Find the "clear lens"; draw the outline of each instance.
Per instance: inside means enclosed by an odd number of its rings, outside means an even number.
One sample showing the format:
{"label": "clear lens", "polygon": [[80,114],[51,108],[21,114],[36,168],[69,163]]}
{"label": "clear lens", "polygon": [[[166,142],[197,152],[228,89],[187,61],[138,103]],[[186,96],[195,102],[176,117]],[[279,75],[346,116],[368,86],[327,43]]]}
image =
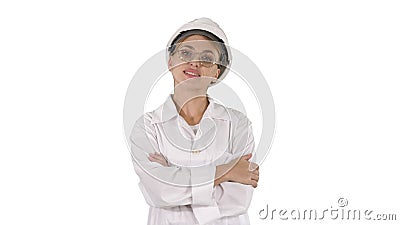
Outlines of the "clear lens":
{"label": "clear lens", "polygon": [[[201,52],[197,52],[193,50],[193,47],[187,45],[177,50],[177,55],[181,60],[186,62],[199,61],[202,66],[206,67],[210,67],[216,63],[216,58],[214,54],[213,55],[212,50],[205,50]],[[198,56],[198,58],[195,57]]]}

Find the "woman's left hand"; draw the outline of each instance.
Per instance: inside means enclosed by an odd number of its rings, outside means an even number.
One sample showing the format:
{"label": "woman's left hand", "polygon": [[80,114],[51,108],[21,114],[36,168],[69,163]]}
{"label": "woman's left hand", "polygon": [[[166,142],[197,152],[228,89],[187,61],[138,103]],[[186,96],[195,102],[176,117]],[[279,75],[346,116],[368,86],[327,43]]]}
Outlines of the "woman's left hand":
{"label": "woman's left hand", "polygon": [[160,164],[166,167],[168,167],[168,162],[163,155],[157,152],[153,153],[150,153],[148,158],[151,162],[155,162]]}

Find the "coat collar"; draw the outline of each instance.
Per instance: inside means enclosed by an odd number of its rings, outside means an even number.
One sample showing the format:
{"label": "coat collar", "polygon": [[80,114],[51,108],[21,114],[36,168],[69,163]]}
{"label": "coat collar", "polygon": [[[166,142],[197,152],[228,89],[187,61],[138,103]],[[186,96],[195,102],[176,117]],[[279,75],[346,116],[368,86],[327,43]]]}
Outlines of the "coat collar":
{"label": "coat collar", "polygon": [[[162,105],[155,110],[153,112],[153,116],[151,122],[152,124],[157,123],[162,123],[177,117],[179,116],[176,106],[172,98],[172,94],[171,94]],[[230,111],[225,107],[215,102],[215,100],[211,97],[207,95],[209,101],[209,105],[204,113],[203,118],[208,118],[224,120],[229,120],[230,122],[231,118]]]}

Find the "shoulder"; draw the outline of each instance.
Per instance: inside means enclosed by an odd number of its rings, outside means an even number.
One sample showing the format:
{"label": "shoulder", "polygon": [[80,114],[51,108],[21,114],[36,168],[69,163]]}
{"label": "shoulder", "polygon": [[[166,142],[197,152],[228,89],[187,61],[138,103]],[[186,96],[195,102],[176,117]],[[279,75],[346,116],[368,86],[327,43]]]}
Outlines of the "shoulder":
{"label": "shoulder", "polygon": [[163,108],[164,104],[159,106],[158,107],[158,108],[148,112],[146,112],[143,114],[135,121],[135,125],[133,126],[148,126],[160,120],[162,116],[163,112]]}
{"label": "shoulder", "polygon": [[144,114],[138,118],[135,122],[133,126],[129,137],[132,142],[136,143],[140,143],[150,138],[155,137],[155,133],[156,133],[151,121],[152,121],[152,115],[150,112]]}
{"label": "shoulder", "polygon": [[244,112],[239,111],[239,110],[224,106],[218,103],[214,103],[214,109],[217,117],[225,118],[227,120],[231,121],[233,125],[234,124],[239,124],[244,123],[251,124],[251,122],[248,118]]}
{"label": "shoulder", "polygon": [[147,112],[142,115],[135,121],[134,128],[142,128],[149,127],[152,123],[152,122],[156,116],[154,112],[154,111],[150,112]]}

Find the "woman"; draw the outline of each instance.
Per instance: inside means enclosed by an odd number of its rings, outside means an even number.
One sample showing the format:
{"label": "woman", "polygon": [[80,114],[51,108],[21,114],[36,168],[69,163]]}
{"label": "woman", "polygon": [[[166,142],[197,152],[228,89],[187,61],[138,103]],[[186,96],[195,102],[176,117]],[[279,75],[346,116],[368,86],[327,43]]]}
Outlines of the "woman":
{"label": "woman", "polygon": [[148,221],[148,225],[187,224],[194,225],[249,224],[247,212],[253,192],[253,188],[257,187],[259,176],[258,166],[250,162],[253,158],[254,140],[250,122],[245,115],[238,111],[223,106],[219,104],[207,94],[208,87],[217,83],[227,74],[231,59],[230,52],[225,34],[216,23],[207,18],[200,18],[184,25],[174,34],[168,45],[168,67],[173,76],[174,82],[174,93],[168,97],[165,103],[157,109],[144,115],[136,121],[130,137],[132,154],[135,170],[140,178],[139,186],[147,202],[150,206]]}

